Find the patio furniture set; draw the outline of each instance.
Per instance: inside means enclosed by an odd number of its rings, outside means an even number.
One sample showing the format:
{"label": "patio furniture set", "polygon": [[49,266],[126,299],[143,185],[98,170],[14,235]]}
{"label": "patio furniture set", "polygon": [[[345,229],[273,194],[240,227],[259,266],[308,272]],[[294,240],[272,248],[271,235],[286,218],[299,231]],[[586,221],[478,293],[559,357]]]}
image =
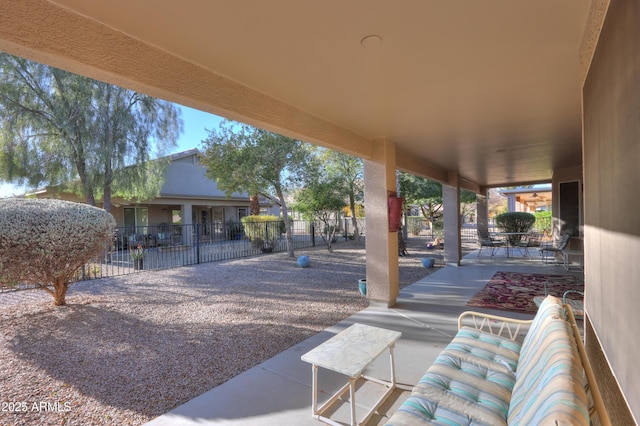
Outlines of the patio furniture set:
{"label": "patio furniture set", "polygon": [[506,253],[507,257],[511,257],[511,252],[517,247],[526,257],[530,257],[529,247],[540,247],[542,235],[534,232],[501,232],[489,233],[488,231],[478,229],[478,240],[480,245],[480,249],[478,253],[479,258],[483,248],[487,247],[491,249],[491,256],[495,255],[499,249],[504,249]]}
{"label": "patio furniture set", "polygon": [[[476,312],[465,312],[459,317],[457,334],[413,388],[411,394],[391,416],[387,425],[449,424],[454,425],[485,424],[590,424],[596,419],[603,425],[611,425],[583,344],[571,307],[554,296],[546,296],[533,320],[520,320]],[[365,423],[396,384],[393,368],[393,346],[400,336],[398,332],[356,324],[301,357],[311,363],[314,373],[313,416],[327,423],[338,424],[320,414],[349,389],[351,393],[352,425]],[[370,362],[388,347],[391,353],[391,379],[389,390],[360,423],[355,418],[355,381]],[[349,376],[349,383],[321,407],[317,409],[317,385],[316,378],[318,365]]]}
{"label": "patio furniture set", "polygon": [[[570,270],[572,257],[579,257],[579,269],[583,271],[584,254],[583,250],[569,249],[569,243],[572,237],[571,233],[564,233],[557,243],[543,243],[541,235],[535,232],[501,232],[491,233],[478,229],[478,239],[480,246],[478,253],[479,258],[483,248],[490,248],[492,257],[496,254],[499,249],[504,249],[507,257],[512,257],[513,249],[517,248],[526,257],[531,258],[530,248],[537,248],[543,263],[547,264],[554,263],[561,263],[566,271]],[[560,256],[561,262],[556,259]]]}

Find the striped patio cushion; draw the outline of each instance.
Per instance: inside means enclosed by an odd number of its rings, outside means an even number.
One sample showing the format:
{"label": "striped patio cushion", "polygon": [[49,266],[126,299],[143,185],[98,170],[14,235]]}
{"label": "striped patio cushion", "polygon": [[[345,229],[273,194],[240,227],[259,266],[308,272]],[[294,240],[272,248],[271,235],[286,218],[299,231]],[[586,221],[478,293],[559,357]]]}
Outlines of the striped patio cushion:
{"label": "striped patio cushion", "polygon": [[529,332],[524,340],[516,373],[516,382],[511,399],[508,419],[510,424],[526,425],[533,424],[572,425],[589,424],[589,417],[583,371],[569,324],[563,318],[564,313],[559,299],[549,295],[542,304]]}
{"label": "striped patio cushion", "polygon": [[[574,315],[577,318],[584,317],[584,306],[582,300],[567,299],[566,303],[570,305]],[[533,300],[536,305],[539,307],[546,297],[547,296],[535,296]]]}
{"label": "striped patio cushion", "polygon": [[559,299],[549,295],[542,303],[521,346],[516,342],[464,327],[458,333],[451,343],[447,346],[413,389],[412,394],[390,418],[388,425],[416,425],[420,424],[476,426],[485,425],[573,425],[588,424],[589,420],[584,385],[583,371],[569,325],[563,318],[564,312]]}
{"label": "striped patio cushion", "polygon": [[491,423],[481,422],[438,402],[419,396],[414,395],[409,397],[393,415],[386,425],[393,426],[434,425],[443,426],[460,425],[471,426],[489,426]]}
{"label": "striped patio cushion", "polygon": [[451,342],[442,353],[458,356],[469,361],[475,362],[486,367],[514,375],[517,366],[521,348],[521,344],[506,338],[497,336],[468,327],[462,327]]}
{"label": "striped patio cushion", "polygon": [[[412,396],[407,399],[389,421],[390,425],[430,424],[439,425],[497,425],[506,424],[510,399],[515,380],[515,376],[510,366],[519,349],[519,345],[505,339],[467,329],[444,350],[413,389]],[[483,348],[477,349],[464,342],[469,340]],[[492,350],[503,353],[497,356]],[[506,360],[504,365],[500,360]]]}

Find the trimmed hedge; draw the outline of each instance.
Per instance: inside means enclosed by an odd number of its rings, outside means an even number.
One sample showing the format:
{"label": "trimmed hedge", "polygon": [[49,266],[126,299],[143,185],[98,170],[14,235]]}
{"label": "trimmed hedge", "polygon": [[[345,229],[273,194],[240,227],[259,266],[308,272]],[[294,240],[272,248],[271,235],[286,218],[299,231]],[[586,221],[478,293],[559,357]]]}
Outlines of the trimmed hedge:
{"label": "trimmed hedge", "polygon": [[0,201],[0,282],[8,285],[20,283],[29,283],[37,285],[54,296],[54,305],[64,305],[67,288],[77,271],[91,259],[104,253],[113,239],[115,223],[113,216],[102,209],[83,204],[58,200],[40,199],[5,199]]}
{"label": "trimmed hedge", "polygon": [[[529,232],[536,220],[535,216],[533,214],[524,212],[506,212],[495,217],[496,225],[505,232]],[[520,240],[520,236],[511,236],[509,242],[514,243]]]}
{"label": "trimmed hedge", "polygon": [[536,219],[533,214],[524,212],[507,212],[496,216],[496,225],[501,228],[506,232],[528,232],[532,227]]}

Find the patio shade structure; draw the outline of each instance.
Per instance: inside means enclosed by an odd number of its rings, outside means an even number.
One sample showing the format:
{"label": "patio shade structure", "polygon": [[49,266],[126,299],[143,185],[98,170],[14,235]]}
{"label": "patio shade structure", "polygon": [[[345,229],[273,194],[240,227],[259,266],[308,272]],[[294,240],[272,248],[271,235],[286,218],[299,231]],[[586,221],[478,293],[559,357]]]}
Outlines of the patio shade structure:
{"label": "patio shade structure", "polygon": [[479,2],[472,0],[449,2],[363,0],[310,2],[287,0],[260,2],[138,0],[132,1],[87,2],[82,0],[8,0],[0,3],[0,50],[38,61],[364,158],[368,230],[367,247],[367,291],[370,302],[392,307],[398,292],[396,234],[388,231],[387,197],[395,195],[395,171],[399,169],[444,183],[445,217],[445,244],[448,264],[460,265],[459,217],[456,213],[461,187],[478,193],[480,225],[486,224],[486,190],[493,187],[552,182],[556,227],[562,228],[562,204],[557,204],[560,183],[577,180],[576,210],[585,251],[585,332],[587,346],[613,417],[640,419],[640,376],[633,361],[640,348],[632,327],[640,321],[637,254],[640,249],[640,232],[635,215],[640,203],[633,190],[640,184],[640,120],[640,7],[635,0],[539,0]]}

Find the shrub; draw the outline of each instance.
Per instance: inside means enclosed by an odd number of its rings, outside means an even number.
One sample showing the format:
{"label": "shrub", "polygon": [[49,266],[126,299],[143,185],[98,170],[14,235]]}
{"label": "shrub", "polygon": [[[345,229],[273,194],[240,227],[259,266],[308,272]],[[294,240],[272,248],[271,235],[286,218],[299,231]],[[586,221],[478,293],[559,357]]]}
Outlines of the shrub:
{"label": "shrub", "polygon": [[280,225],[280,221],[278,217],[271,215],[250,215],[241,219],[245,233],[255,246],[259,248],[273,248],[281,232]]}
{"label": "shrub", "polygon": [[534,228],[540,231],[545,235],[550,236],[552,232],[552,213],[548,211],[544,212],[538,212],[534,213],[536,220],[534,226]]}
{"label": "shrub", "polygon": [[103,253],[112,241],[114,233],[115,221],[111,215],[104,210],[87,205],[58,200],[32,199],[6,199],[0,201],[0,281],[5,284],[20,283],[31,283],[37,285],[52,295],[56,306],[64,305],[67,288],[79,269],[91,259]]}
{"label": "shrub", "polygon": [[[505,232],[529,232],[531,229],[536,219],[533,214],[524,212],[506,212],[495,217],[496,225]],[[509,238],[512,244],[520,240],[520,236],[513,236]]]}
{"label": "shrub", "polygon": [[243,238],[243,228],[242,224],[234,222],[233,220],[229,220],[226,224],[226,231],[228,240],[238,240]]}

